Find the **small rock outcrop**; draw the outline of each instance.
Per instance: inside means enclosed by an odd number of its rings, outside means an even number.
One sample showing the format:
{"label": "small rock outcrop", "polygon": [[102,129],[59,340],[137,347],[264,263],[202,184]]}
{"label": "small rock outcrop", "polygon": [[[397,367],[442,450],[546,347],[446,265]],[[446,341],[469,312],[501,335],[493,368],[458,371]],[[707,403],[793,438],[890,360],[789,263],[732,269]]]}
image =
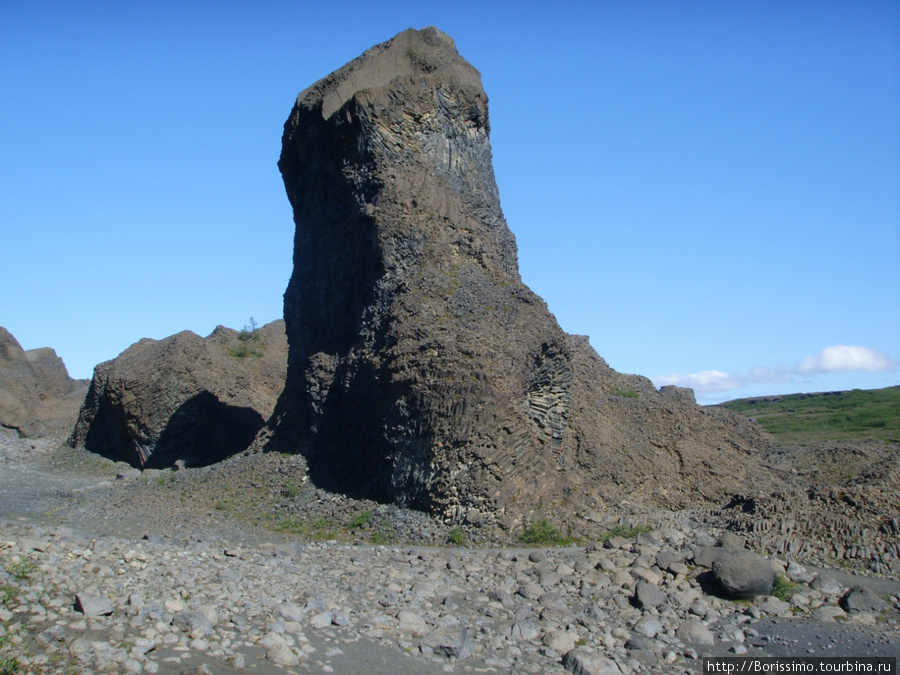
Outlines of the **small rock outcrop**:
{"label": "small rock outcrop", "polygon": [[24,350],[14,336],[6,328],[0,327],[0,426],[15,429],[22,435],[28,437],[44,436],[54,432],[68,432],[74,422],[87,385],[87,380],[75,380],[71,378],[61,358],[50,348]]}
{"label": "small rock outcrop", "polygon": [[293,273],[285,295],[285,321],[290,347],[286,388],[256,447],[303,453],[316,484],[388,502],[400,503],[468,522],[494,522],[509,529],[542,515],[567,524],[607,504],[629,502],[676,508],[711,500],[768,478],[755,453],[772,442],[756,425],[739,416],[697,406],[689,392],[672,388],[659,393],[647,378],[616,373],[590,346],[586,337],[564,334],[545,304],[520,279],[515,238],[505,222],[492,169],[488,104],[478,71],[458,54],[453,40],[436,28],[404,31],[301,92],[286,123],[279,165],[296,220]]}
{"label": "small rock outcrop", "polygon": [[187,330],[162,340],[143,339],[112,360],[97,366],[76,425],[69,442],[73,447],[81,445],[96,453],[143,468],[166,468],[183,459],[187,466],[207,465],[246,449],[271,413],[284,384],[287,350],[283,321],[278,320],[254,331],[237,331],[220,326],[205,339]]}

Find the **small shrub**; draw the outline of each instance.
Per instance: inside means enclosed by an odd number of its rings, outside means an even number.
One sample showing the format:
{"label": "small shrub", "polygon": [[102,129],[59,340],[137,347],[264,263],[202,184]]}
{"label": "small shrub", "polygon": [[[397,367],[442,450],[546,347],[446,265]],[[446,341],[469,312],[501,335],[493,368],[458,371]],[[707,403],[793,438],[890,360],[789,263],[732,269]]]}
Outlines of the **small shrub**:
{"label": "small shrub", "polygon": [[249,324],[244,326],[238,335],[238,340],[246,341],[258,339],[258,325],[254,318],[251,316],[249,320]]}
{"label": "small shrub", "polygon": [[371,543],[378,545],[384,545],[392,543],[396,540],[396,532],[392,524],[388,521],[382,520],[373,534],[371,538]]}
{"label": "small shrub", "polygon": [[778,575],[774,581],[771,594],[780,600],[787,602],[798,586],[783,575]]}
{"label": "small shrub", "polygon": [[0,586],[0,606],[4,606],[10,603],[16,594],[16,588],[9,586]]}
{"label": "small shrub", "polygon": [[618,397],[633,398],[639,398],[639,393],[634,390],[631,389],[627,390],[614,390],[613,395]]}
{"label": "small shrub", "polygon": [[638,534],[651,532],[651,528],[647,526],[632,526],[616,525],[600,536],[599,541],[603,542],[613,537],[621,537],[629,539],[635,538]]}
{"label": "small shrub", "polygon": [[359,513],[352,517],[347,526],[348,532],[365,526],[370,522],[372,513],[368,509]]}
{"label": "small shrub", "polygon": [[291,483],[284,487],[281,492],[283,496],[292,499],[296,498],[300,494],[300,489],[298,485]]}
{"label": "small shrub", "polygon": [[565,535],[554,526],[546,519],[530,523],[525,529],[520,537],[521,542],[527,544],[549,545],[556,546],[565,546],[573,543],[573,539]]}
{"label": "small shrub", "polygon": [[462,546],[466,545],[467,541],[465,533],[461,527],[457,526],[452,529],[449,534],[448,538],[450,543],[455,546]]}

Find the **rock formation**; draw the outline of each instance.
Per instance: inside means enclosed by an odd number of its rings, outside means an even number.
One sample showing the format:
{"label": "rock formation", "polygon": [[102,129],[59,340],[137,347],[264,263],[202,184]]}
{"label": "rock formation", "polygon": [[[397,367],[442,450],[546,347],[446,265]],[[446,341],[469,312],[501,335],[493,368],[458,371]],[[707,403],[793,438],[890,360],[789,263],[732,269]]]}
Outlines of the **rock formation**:
{"label": "rock formation", "polygon": [[220,326],[205,339],[187,330],[162,340],[143,339],[112,360],[97,366],[70,442],[72,446],[84,445],[88,450],[140,467],[165,468],[182,459],[189,466],[207,465],[246,449],[271,413],[284,384],[287,350],[283,321],[278,320],[254,331],[239,332]]}
{"label": "rock formation", "polygon": [[564,333],[543,301],[519,279],[516,242],[504,219],[493,174],[487,99],[478,72],[457,53],[453,40],[436,28],[404,31],[301,92],[286,123],[279,165],[296,220],[293,273],[285,295],[285,320],[290,348],[286,386],[270,422],[257,441],[260,447],[303,453],[316,484],[474,522],[494,520],[507,528],[542,514],[564,523],[623,500],[674,508],[715,499],[765,476],[753,452],[771,440],[743,416],[698,407],[689,393],[673,388],[659,393],[646,378],[615,373],[583,338]]}
{"label": "rock formation", "polygon": [[16,429],[22,436],[37,437],[64,430],[68,432],[76,416],[88,381],[71,379],[62,360],[51,347],[24,351],[16,338],[4,328],[0,326],[0,426]]}

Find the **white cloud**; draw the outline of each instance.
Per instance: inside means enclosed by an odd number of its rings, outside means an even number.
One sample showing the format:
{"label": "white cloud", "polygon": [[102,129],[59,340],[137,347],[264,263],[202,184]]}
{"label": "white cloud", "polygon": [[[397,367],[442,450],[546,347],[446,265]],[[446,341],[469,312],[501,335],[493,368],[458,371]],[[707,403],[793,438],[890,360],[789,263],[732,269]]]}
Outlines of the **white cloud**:
{"label": "white cloud", "polygon": [[797,366],[753,367],[746,373],[729,373],[716,370],[707,370],[692,374],[673,373],[652,378],[657,387],[671,384],[694,389],[698,395],[736,390],[752,384],[792,382],[796,376],[806,376],[842,372],[855,372],[878,373],[896,371],[900,363],[881,351],[873,348],[858,346],[837,345],[824,348],[819,354],[806,357]]}
{"label": "white cloud", "polygon": [[824,348],[818,355],[806,357],[797,368],[797,372],[803,374],[818,374],[840,372],[866,372],[870,373],[889,372],[897,368],[898,363],[882,351],[868,347],[837,345]]}
{"label": "white cloud", "polygon": [[692,388],[697,392],[715,392],[728,391],[743,387],[746,383],[740,376],[714,370],[708,370],[697,373],[685,375],[678,373],[653,378],[655,386],[662,386],[672,384],[679,386]]}

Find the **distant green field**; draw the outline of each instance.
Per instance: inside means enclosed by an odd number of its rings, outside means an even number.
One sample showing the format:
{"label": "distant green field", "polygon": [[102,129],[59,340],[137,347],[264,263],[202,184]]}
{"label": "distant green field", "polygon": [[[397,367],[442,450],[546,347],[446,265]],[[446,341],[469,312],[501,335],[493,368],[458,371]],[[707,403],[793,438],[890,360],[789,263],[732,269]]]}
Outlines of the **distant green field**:
{"label": "distant green field", "polygon": [[750,417],[775,436],[782,445],[806,445],[825,440],[881,440],[893,443],[900,443],[900,385],[876,390],[859,390],[737,399],[719,405]]}

